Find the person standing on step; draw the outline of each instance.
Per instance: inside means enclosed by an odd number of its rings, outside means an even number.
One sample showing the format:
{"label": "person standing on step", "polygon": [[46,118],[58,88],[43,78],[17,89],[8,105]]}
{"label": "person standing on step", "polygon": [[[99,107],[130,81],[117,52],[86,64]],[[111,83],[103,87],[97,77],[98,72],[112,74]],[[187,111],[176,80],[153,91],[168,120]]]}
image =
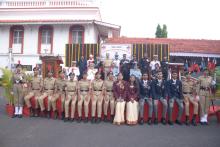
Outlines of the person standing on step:
{"label": "person standing on step", "polygon": [[13,116],[11,117],[17,117],[22,118],[23,111],[24,95],[24,90],[23,92],[24,87],[27,88],[26,80],[26,76],[23,72],[22,74],[22,66],[19,62],[16,66],[16,70],[12,77],[13,85],[13,90],[12,94],[14,95],[14,99],[15,111]]}

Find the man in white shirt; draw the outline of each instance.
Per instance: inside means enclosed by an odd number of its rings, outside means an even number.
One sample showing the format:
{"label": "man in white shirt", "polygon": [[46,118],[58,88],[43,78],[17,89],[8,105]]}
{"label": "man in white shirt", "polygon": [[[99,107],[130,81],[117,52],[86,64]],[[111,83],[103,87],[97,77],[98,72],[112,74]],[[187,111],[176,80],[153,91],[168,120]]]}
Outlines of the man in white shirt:
{"label": "man in white shirt", "polygon": [[74,75],[74,80],[78,80],[78,76],[80,75],[79,69],[76,65],[76,61],[72,61],[72,67],[69,68],[68,75],[71,73],[74,73],[75,77]]}
{"label": "man in white shirt", "polygon": [[155,70],[156,66],[154,65],[158,64],[160,68],[161,66],[160,61],[158,59],[158,55],[154,55],[153,58],[153,59],[150,63],[151,71],[154,70]]}

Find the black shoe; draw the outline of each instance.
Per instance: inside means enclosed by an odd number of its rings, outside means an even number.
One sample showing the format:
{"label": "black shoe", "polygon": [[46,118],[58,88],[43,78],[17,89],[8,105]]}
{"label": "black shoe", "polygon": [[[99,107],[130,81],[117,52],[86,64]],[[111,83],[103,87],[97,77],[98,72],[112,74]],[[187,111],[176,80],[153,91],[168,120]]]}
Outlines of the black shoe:
{"label": "black shoe", "polygon": [[139,124],[142,125],[144,124],[144,119],[142,117],[139,121]]}
{"label": "black shoe", "polygon": [[204,122],[204,125],[209,125],[208,122]]}
{"label": "black shoe", "polygon": [[61,120],[64,120],[65,116],[65,114],[66,113],[62,112]]}
{"label": "black shoe", "polygon": [[22,118],[23,117],[21,113],[20,115],[19,113],[18,118]]}
{"label": "black shoe", "polygon": [[34,117],[34,113],[32,108],[29,108],[30,113],[30,117]]}
{"label": "black shoe", "polygon": [[197,126],[196,120],[193,118],[191,123],[192,123],[193,126]]}
{"label": "black shoe", "polygon": [[95,117],[92,117],[91,119],[91,123],[94,124],[95,122]]}
{"label": "black shoe", "polygon": [[163,125],[166,125],[166,120],[167,119],[163,118],[162,117],[161,122]]}
{"label": "black shoe", "polygon": [[82,117],[78,117],[77,121],[79,124],[82,120]]}
{"label": "black shoe", "polygon": [[201,122],[200,120],[200,124],[203,125],[205,125],[205,122]]}
{"label": "black shoe", "polygon": [[158,119],[156,117],[154,120],[154,124],[157,125],[158,123]]}
{"label": "black shoe", "polygon": [[66,122],[70,119],[65,117],[63,120],[65,122]]}
{"label": "black shoe", "polygon": [[74,122],[74,118],[70,118],[69,120],[70,122]]}
{"label": "black shoe", "polygon": [[113,123],[114,119],[114,115],[111,115],[110,122],[111,123]]}
{"label": "black shoe", "polygon": [[175,123],[179,125],[182,125],[182,122],[178,120],[176,120]]}
{"label": "black shoe", "polygon": [[50,111],[47,111],[47,118],[50,119]]}
{"label": "black shoe", "polygon": [[56,111],[54,111],[54,119],[57,119],[58,115],[58,112]]}
{"label": "black shoe", "polygon": [[108,122],[107,116],[105,114],[104,118],[104,122]]}
{"label": "black shoe", "polygon": [[35,109],[34,112],[34,117],[38,117],[39,116],[38,111],[38,109]]}
{"label": "black shoe", "polygon": [[168,124],[172,126],[173,124],[173,122],[169,120],[168,123]]}
{"label": "black shoe", "polygon": [[96,123],[100,123],[101,122],[101,118],[98,117],[97,121],[96,122]]}
{"label": "black shoe", "polygon": [[188,127],[190,124],[189,117],[186,117],[185,125],[186,124]]}
{"label": "black shoe", "polygon": [[84,123],[88,123],[88,118],[87,116],[84,120]]}
{"label": "black shoe", "polygon": [[147,122],[149,126],[150,125],[152,124],[152,119],[150,117]]}

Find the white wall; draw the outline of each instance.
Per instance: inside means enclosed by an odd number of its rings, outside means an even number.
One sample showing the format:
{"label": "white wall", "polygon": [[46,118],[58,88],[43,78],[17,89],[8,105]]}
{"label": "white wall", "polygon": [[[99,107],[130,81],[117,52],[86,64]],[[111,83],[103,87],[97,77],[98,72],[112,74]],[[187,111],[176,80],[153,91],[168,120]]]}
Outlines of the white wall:
{"label": "white wall", "polygon": [[4,53],[8,53],[9,43],[9,31],[10,27],[8,26],[0,26],[0,54]]}
{"label": "white wall", "polygon": [[85,25],[85,32],[84,36],[85,34],[85,38],[84,42],[87,43],[97,43],[98,41],[97,40],[98,36],[98,32],[95,26],[93,25],[95,24],[89,24]]}

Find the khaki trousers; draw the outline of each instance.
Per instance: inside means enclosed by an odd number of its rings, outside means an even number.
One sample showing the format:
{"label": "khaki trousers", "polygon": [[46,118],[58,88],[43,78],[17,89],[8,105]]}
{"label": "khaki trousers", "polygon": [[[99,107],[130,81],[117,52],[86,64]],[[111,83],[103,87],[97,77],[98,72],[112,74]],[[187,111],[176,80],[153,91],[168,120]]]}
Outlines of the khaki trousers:
{"label": "khaki trousers", "polygon": [[65,92],[61,91],[62,92],[58,91],[54,96],[52,100],[51,98],[51,102],[53,109],[53,111],[56,111],[57,109],[56,104],[57,98],[58,100],[61,96],[61,112],[64,112],[64,108],[65,98]]}
{"label": "khaki trousers", "polygon": [[14,99],[14,103],[15,107],[23,107],[24,99],[24,93],[22,84],[14,84],[13,87]]}
{"label": "khaki trousers", "polygon": [[[65,101],[65,117],[68,118],[69,117],[74,118],[75,111],[75,107],[77,99],[77,97],[76,92],[67,92],[67,95]],[[71,116],[69,116],[69,111],[70,101],[71,103]]]}
{"label": "khaki trousers", "polygon": [[102,91],[95,91],[93,92],[92,105],[92,117],[95,117],[96,111],[96,105],[97,107],[97,115],[100,119],[102,112],[102,106],[103,98]]}
{"label": "khaki trousers", "polygon": [[38,100],[40,96],[40,91],[38,90],[33,90],[27,94],[24,98],[25,103],[29,109],[31,106],[31,101],[30,101],[32,97],[34,97],[35,103],[35,109],[39,109],[37,108],[39,107]]}
{"label": "khaki trousers", "polygon": [[189,94],[185,94],[182,96],[184,96],[185,110],[186,117],[187,116],[189,116],[190,111],[189,113],[190,103],[194,104],[193,105],[193,107],[194,111],[193,114],[197,115],[198,113],[198,102],[194,99],[193,95]]}
{"label": "khaki trousers", "polygon": [[203,115],[208,114],[209,108],[209,97],[207,96],[200,96],[200,102],[199,100],[200,108],[200,116],[205,116]]}
{"label": "khaki trousers", "polygon": [[85,91],[81,92],[81,93],[78,98],[78,116],[81,117],[82,117],[82,104],[84,104],[84,107],[85,117],[88,117],[89,106],[90,98],[89,92],[83,92]]}
{"label": "khaki trousers", "polygon": [[43,95],[42,95],[38,98],[38,102],[40,106],[42,112],[43,111],[45,110],[44,101],[45,98],[48,97],[48,107],[47,111],[50,111],[51,109],[51,101],[53,97],[53,90],[48,90],[44,92]]}
{"label": "khaki trousers", "polygon": [[104,98],[104,115],[106,115],[107,117],[109,103],[110,103],[110,107],[111,115],[114,115],[115,104],[115,100],[112,92],[107,92],[105,97]]}

